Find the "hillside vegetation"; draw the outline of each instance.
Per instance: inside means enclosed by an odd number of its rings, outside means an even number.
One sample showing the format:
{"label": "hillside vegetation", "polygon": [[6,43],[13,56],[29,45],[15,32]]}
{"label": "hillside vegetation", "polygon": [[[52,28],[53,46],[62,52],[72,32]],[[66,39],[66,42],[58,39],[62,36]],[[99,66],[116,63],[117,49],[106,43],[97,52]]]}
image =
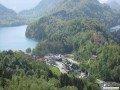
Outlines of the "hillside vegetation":
{"label": "hillside vegetation", "polygon": [[[89,18],[95,18],[102,22],[103,23],[104,23],[109,27],[117,25],[119,23],[120,23],[119,19],[120,17],[120,12],[118,11],[113,10],[108,6],[104,4],[99,3],[97,0],[56,0],[58,1],[54,0],[53,0],[49,2],[48,0],[44,0],[40,2],[34,9],[26,11],[20,13],[21,16],[25,16],[24,15],[27,17],[33,17],[39,19],[36,17],[40,17],[49,16],[54,17],[58,19],[58,18],[64,20],[68,20],[82,17]],[[33,15],[34,14],[36,15]]]}
{"label": "hillside vegetation", "polygon": [[52,72],[44,62],[30,60],[30,56],[23,54],[25,53],[19,52],[14,52],[10,50],[8,51],[6,51],[0,52],[0,89],[3,90],[82,90],[86,89],[87,90],[91,88],[92,89],[97,90],[99,88],[95,82],[90,80],[94,78],[93,77],[89,78],[87,78],[87,82],[84,78],[83,80],[75,77],[74,76],[70,77],[69,76],[65,74],[61,74],[60,76],[55,76]]}
{"label": "hillside vegetation", "polygon": [[38,5],[33,8],[28,10],[24,10],[18,13],[19,16],[25,19],[23,20],[27,23],[32,23],[32,22],[37,20],[43,16],[46,16],[54,12],[53,9],[53,7],[54,9],[56,5],[57,7],[57,3],[61,2],[63,0],[42,0],[42,2],[41,0],[39,4],[38,2]]}
{"label": "hillside vegetation", "polygon": [[[120,19],[119,18],[119,12],[115,12],[107,6],[99,3],[97,0],[68,0],[66,1],[61,1],[61,7],[58,6],[56,7],[58,11],[55,13],[51,14],[51,15],[40,18],[37,22],[27,27],[26,34],[27,37],[35,40],[40,41],[40,42],[33,51],[33,54],[37,55],[42,56],[49,53],[63,53],[61,54],[70,53],[74,53],[75,57],[75,59],[81,62],[80,66],[82,70],[88,71],[89,72],[97,78],[101,78],[103,80],[120,82],[119,76],[120,68],[120,57],[119,59],[120,51],[119,53],[120,48],[118,43],[113,36],[109,31],[109,27],[115,25],[119,24]],[[96,60],[95,60],[91,57],[96,56]],[[113,71],[115,75],[112,75]]]}

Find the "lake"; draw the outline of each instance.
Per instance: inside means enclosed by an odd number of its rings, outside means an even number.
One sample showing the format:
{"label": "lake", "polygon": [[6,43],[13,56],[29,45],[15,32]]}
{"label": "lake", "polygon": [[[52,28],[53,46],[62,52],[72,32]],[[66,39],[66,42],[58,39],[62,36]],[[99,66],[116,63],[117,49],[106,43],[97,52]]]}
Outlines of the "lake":
{"label": "lake", "polygon": [[120,25],[115,26],[110,28],[111,32],[112,32],[120,30]]}
{"label": "lake", "polygon": [[9,49],[14,50],[19,50],[26,51],[27,48],[31,48],[32,49],[36,46],[37,42],[29,39],[25,37],[25,33],[27,26],[28,25],[23,25],[25,26],[10,27],[1,27],[0,30],[0,51],[7,50],[11,50]]}

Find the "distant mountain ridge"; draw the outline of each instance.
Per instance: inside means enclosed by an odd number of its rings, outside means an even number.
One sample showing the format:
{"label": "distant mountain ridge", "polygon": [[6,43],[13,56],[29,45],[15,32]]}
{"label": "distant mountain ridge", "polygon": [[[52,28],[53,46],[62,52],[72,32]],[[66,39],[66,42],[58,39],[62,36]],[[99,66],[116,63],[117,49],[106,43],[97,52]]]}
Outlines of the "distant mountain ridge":
{"label": "distant mountain ridge", "polygon": [[20,12],[19,15],[23,17],[31,17],[29,18],[34,17],[39,17],[46,14],[47,12],[48,11],[54,8],[55,5],[60,1],[62,0],[42,0],[37,6],[32,9],[26,10]]}
{"label": "distant mountain ridge", "polygon": [[[107,24],[109,24],[109,26],[114,26],[113,23],[115,20],[115,25],[118,21],[119,16],[119,12],[118,15],[115,15],[115,13],[111,8],[106,5],[102,4],[97,0],[56,0],[58,1],[52,0],[55,4],[50,5],[48,11],[45,12],[49,12],[48,13],[44,13],[45,11],[43,13],[41,12],[38,13],[40,14],[44,14],[43,17],[46,16],[48,16],[58,18],[64,20],[69,20],[71,19],[83,17],[88,18],[96,18],[103,22]],[[44,6],[49,5],[49,0],[45,0],[44,0],[40,2],[36,8],[40,8],[39,4],[40,6],[40,4]],[[109,21],[111,20],[112,22]],[[47,1],[47,3],[45,2]]]}
{"label": "distant mountain ridge", "polygon": [[[69,19],[79,17],[86,17],[90,18],[88,17],[95,18],[103,18],[103,21],[105,16],[106,18],[106,14],[109,14],[110,18],[113,18],[114,17],[113,12],[108,6],[103,4],[103,5],[98,2],[100,1],[96,0],[43,0],[34,8],[29,10],[25,10],[19,13],[19,16],[24,18],[29,21],[26,22],[30,22],[36,20],[37,20],[42,17],[51,15],[52,16],[53,16],[64,19]],[[104,21],[107,23],[110,21]],[[103,12],[107,12],[105,13],[103,15]]]}
{"label": "distant mountain ridge", "polygon": [[12,10],[7,8],[1,4],[0,5],[0,16],[6,15],[4,16],[11,15],[9,16],[16,15],[17,15],[16,12],[15,12]]}
{"label": "distant mountain ridge", "polygon": [[0,26],[3,26],[1,27],[6,26],[13,26],[20,25],[24,24],[21,18],[19,18],[16,12],[12,10],[7,8],[1,4],[0,5]]}
{"label": "distant mountain ridge", "polygon": [[120,1],[112,0],[111,0],[106,3],[113,9],[120,9]]}
{"label": "distant mountain ridge", "polygon": [[[102,23],[103,23],[107,26],[109,27],[114,26],[119,23],[120,13],[118,13],[116,14],[111,8],[106,5],[99,3],[99,1],[95,0],[62,0],[58,2],[57,3],[55,9],[54,7],[54,12],[51,14],[47,16],[45,16],[41,18],[35,23],[31,25],[29,25],[26,32],[26,36],[33,39],[40,40],[42,38],[41,35],[41,31],[45,32],[50,30],[54,30],[54,31],[58,29],[63,27],[64,22],[68,22],[70,20],[78,18],[94,18],[98,20]],[[44,1],[46,0],[42,0]]]}

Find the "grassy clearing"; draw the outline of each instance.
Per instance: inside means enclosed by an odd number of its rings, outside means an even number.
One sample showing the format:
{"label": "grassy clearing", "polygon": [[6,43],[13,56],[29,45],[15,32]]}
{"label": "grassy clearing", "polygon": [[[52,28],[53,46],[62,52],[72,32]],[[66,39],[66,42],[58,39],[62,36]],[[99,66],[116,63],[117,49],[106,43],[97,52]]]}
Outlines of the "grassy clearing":
{"label": "grassy clearing", "polygon": [[54,75],[59,76],[60,76],[61,73],[57,67],[50,67],[50,69],[53,73]]}

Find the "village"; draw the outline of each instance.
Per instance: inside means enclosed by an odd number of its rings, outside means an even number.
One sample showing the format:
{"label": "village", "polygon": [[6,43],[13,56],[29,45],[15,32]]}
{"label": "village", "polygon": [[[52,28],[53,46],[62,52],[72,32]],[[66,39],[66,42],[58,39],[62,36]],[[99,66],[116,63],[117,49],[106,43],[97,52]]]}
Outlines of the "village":
{"label": "village", "polygon": [[69,74],[75,75],[76,76],[80,78],[83,78],[89,76],[89,73],[84,71],[82,71],[80,70],[78,64],[79,66],[79,62],[75,61],[74,58],[69,57],[65,57],[64,55],[59,54],[57,55],[49,54],[45,56],[44,56],[46,64],[52,66],[59,68],[60,72],[64,74],[64,73]]}
{"label": "village", "polygon": [[[65,55],[58,54],[54,55],[56,54],[48,54],[46,55],[41,59],[42,58],[34,55],[31,54],[33,53],[25,53],[26,54],[30,56],[31,56],[31,60],[40,60],[44,61],[47,65],[53,67],[57,67],[62,74],[70,74],[75,76],[79,78],[88,78],[86,77],[90,76],[90,72],[84,71],[82,71],[79,67],[80,62],[74,60],[74,56],[73,54],[69,54]],[[103,81],[99,79],[97,79],[96,82],[96,84],[97,82],[100,88],[100,90],[119,90],[120,85],[119,83],[107,81],[108,82],[104,81]],[[97,56],[96,55],[92,55],[91,59],[92,58],[94,60],[96,60]],[[22,51],[14,51],[16,52],[20,52]],[[23,53],[25,52],[22,52]]]}
{"label": "village", "polygon": [[[77,76],[79,78],[86,78],[91,75],[90,74],[89,72],[80,70],[78,65],[81,63],[74,60],[74,56],[71,54],[68,55],[71,57],[67,57],[64,55],[59,54],[55,55],[53,54],[49,54],[45,56],[44,57],[45,61],[47,65],[59,68],[60,72],[64,74],[71,74]],[[108,82],[97,79],[96,82],[97,80],[98,85],[99,85],[101,90],[119,90],[120,84],[115,82]],[[93,55],[92,58],[93,59],[95,60],[97,57],[96,55]]]}

